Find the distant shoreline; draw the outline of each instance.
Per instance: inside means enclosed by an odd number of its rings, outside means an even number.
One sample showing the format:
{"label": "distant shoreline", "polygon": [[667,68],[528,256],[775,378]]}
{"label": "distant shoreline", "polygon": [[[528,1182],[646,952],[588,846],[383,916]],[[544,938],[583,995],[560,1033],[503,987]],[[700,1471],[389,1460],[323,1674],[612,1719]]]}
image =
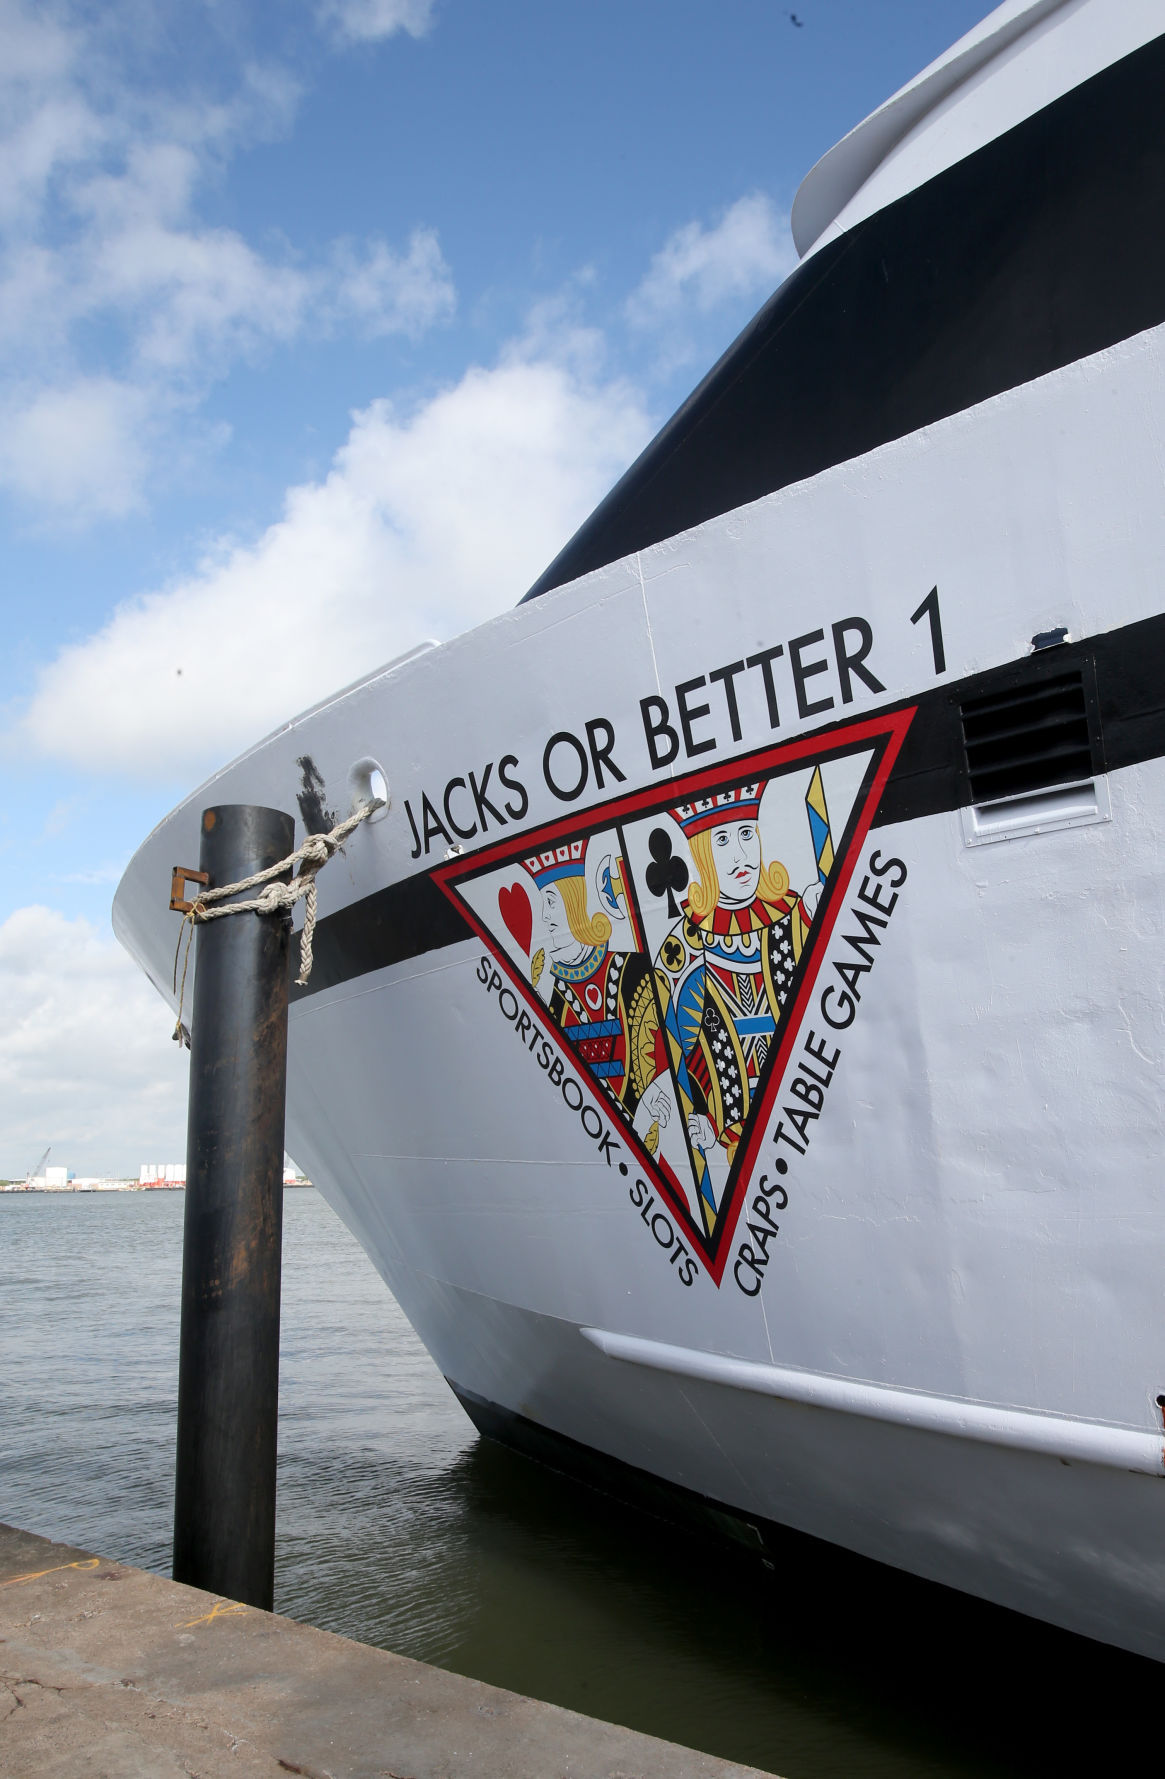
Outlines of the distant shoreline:
{"label": "distant shoreline", "polygon": [[[14,1182],[0,1182],[0,1195],[47,1196],[55,1197],[83,1195],[91,1196],[125,1193],[185,1192],[185,1182],[160,1182],[156,1184],[142,1185],[134,1180],[116,1184],[52,1187],[34,1187]],[[313,1186],[312,1182],[306,1179],[284,1182],[284,1191]]]}

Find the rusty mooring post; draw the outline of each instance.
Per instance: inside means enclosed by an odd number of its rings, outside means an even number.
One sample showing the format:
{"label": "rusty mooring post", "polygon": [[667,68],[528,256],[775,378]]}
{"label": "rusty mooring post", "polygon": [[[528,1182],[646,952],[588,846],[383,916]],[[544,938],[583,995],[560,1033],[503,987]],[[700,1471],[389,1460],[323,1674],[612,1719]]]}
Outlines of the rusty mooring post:
{"label": "rusty mooring post", "polygon": [[[198,925],[193,989],[179,1375],[173,1579],[270,1611],[273,1604],[280,1288],[290,922],[286,915],[250,912]],[[203,811],[200,865],[212,888],[239,881],[291,854],[294,844],[294,819],[283,812],[260,807],[228,805]],[[255,889],[233,899],[254,899]]]}

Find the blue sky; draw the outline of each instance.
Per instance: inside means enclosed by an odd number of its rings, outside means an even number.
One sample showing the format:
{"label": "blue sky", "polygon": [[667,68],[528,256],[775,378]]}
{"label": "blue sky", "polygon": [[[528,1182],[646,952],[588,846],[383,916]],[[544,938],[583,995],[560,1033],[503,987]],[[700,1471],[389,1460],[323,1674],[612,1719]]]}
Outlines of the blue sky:
{"label": "blue sky", "polygon": [[794,8],[748,0],[306,0],[105,0],[100,6],[0,0],[0,123],[6,172],[0,207],[0,571],[8,644],[0,739],[6,789],[0,813],[0,1175],[21,1174],[44,1146],[81,1172],[181,1156],[184,1086],[161,1010],[108,938],[111,892],[135,844],[208,771],[296,709],[427,635],[447,637],[511,604],[794,263],[786,216],[800,178],[830,145],[985,14],[984,0],[805,0]]}

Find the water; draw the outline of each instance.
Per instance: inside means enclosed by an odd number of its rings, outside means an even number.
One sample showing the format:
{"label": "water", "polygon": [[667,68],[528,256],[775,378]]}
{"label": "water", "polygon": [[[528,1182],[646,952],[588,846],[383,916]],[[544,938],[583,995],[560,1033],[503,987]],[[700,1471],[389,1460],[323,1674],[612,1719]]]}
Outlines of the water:
{"label": "water", "polygon": [[[478,1438],[364,1255],[313,1190],[286,1194],[276,1608],[293,1616],[421,1659],[798,1779],[975,1779],[988,1775],[1048,1775],[1123,1765],[1158,1711],[1160,1668],[795,1539],[771,1574],[720,1546],[702,1545]],[[0,1196],[0,1519],[164,1573],[169,1562],[182,1193]]]}

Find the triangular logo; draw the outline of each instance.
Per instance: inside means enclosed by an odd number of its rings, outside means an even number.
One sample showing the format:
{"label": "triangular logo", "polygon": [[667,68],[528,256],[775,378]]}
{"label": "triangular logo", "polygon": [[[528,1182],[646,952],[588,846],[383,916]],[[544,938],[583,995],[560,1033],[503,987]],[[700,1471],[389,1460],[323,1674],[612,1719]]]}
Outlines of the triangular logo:
{"label": "triangular logo", "polygon": [[693,1250],[718,1285],[768,1116],[852,871],[913,714],[909,708],[862,720],[638,791],[438,868],[433,877],[483,939],[493,956],[679,1219]]}

